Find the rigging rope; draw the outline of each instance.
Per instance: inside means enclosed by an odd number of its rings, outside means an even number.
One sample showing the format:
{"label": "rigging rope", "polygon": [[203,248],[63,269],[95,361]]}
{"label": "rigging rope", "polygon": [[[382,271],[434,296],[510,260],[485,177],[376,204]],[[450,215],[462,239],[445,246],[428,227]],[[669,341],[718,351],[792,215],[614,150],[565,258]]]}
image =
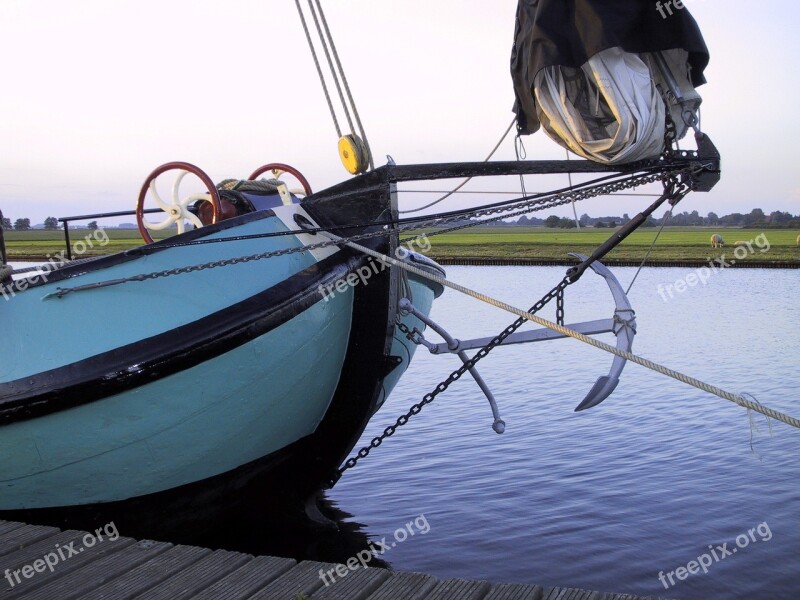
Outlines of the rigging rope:
{"label": "rigging rope", "polygon": [[663,218],[661,226],[658,231],[651,244],[633,278],[626,291],[626,295],[629,293],[643,268],[663,230],[670,218],[675,205],[671,205],[670,208]]}
{"label": "rigging rope", "polygon": [[580,333],[527,312],[494,298],[461,285],[361,245],[330,234],[323,235],[379,260],[460,292],[495,307],[542,326],[600,349],[704,391],[730,401],[742,407],[759,413],[796,428],[800,429],[800,420],[784,413],[764,406],[757,401],[748,399],[741,395],[732,393],[669,368],[586,335]]}
{"label": "rigging rope", "polygon": [[[460,190],[469,182],[474,178],[472,177],[468,177],[461,182],[458,186],[438,199],[430,203],[418,208],[400,211],[397,212],[400,214],[405,214],[418,212],[435,205],[443,201]],[[488,162],[493,156],[499,148],[510,132],[516,121],[516,116],[510,124],[497,143],[483,162]],[[523,197],[525,194],[523,188]]]}
{"label": "rigging rope", "polygon": [[[308,3],[326,59],[336,87],[350,130],[354,132],[354,127],[351,115],[347,105],[339,78],[336,76],[336,72],[328,45],[328,41],[323,34],[319,19],[312,0],[308,0]],[[320,11],[322,10],[320,5]]]}
{"label": "rigging rope", "polygon": [[[344,142],[356,156],[355,163],[352,167],[344,164],[352,174],[365,171],[367,167],[374,170],[374,163],[369,143],[356,105],[323,9],[320,0],[307,0],[321,46],[326,57],[330,73],[336,87],[341,105],[352,135],[343,136],[330,95],[310,33],[304,13],[299,0],[294,0],[318,74],[340,143],[340,153]],[[355,135],[356,127],[360,136]]]}
{"label": "rigging rope", "polygon": [[[577,229],[580,230],[581,228],[578,218],[574,201],[572,204],[573,214]],[[568,183],[571,188],[573,184],[572,177],[572,173],[568,171]],[[567,161],[571,161],[569,150],[565,148],[566,157]]]}
{"label": "rigging rope", "polygon": [[295,0],[296,5],[306,37],[318,74],[332,118],[338,137],[341,137],[341,131],[335,111],[322,70],[318,58],[299,0]]}
{"label": "rigging rope", "polygon": [[337,50],[328,26],[326,18],[319,0],[316,0],[317,7],[336,63],[348,98],[353,111],[354,117],[366,149],[369,160],[370,169],[374,169],[374,166],[371,149],[369,143],[350,89],[348,81],[339,58]]}
{"label": "rigging rope", "polygon": [[[381,229],[348,237],[349,242],[413,231],[422,228],[462,221],[465,213],[477,216],[499,215],[484,220],[458,224],[452,227],[426,233],[428,237],[435,235],[467,228],[530,212],[542,210],[571,202],[573,198],[577,201],[607,194],[656,181],[667,175],[685,174],[688,169],[675,169],[671,171],[646,172],[611,181],[617,176],[610,176],[585,184],[586,189],[558,191],[542,197],[500,202],[473,209],[443,213],[441,218],[426,221],[417,221],[423,217],[409,219],[393,229]],[[278,250],[187,266],[66,288],[57,288],[55,292],[47,294],[43,299],[60,298],[72,293],[136,282],[261,260],[335,245],[339,242],[326,241],[307,245],[292,246]],[[276,232],[207,240],[199,240],[155,247],[154,251],[168,247],[175,247],[246,240],[297,234],[296,229],[283,232]],[[348,229],[356,226],[341,226],[326,230],[319,228],[306,229],[304,233],[326,233],[330,230]],[[145,254],[149,247],[145,246],[128,252]],[[407,238],[399,241],[405,242],[413,238]],[[508,211],[521,207],[512,213]],[[36,289],[30,286],[28,290]]]}

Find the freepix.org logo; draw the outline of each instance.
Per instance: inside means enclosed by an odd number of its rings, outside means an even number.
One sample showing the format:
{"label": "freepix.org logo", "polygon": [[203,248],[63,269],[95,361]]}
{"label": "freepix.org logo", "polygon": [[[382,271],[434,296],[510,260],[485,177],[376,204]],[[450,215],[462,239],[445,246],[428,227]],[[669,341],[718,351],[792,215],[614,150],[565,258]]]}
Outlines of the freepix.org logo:
{"label": "freepix.org logo", "polygon": [[345,564],[338,564],[326,571],[322,569],[319,570],[319,577],[327,587],[334,583],[337,578],[342,578],[359,568],[366,568],[368,564],[374,557],[383,555],[416,534],[425,535],[429,532],[431,528],[424,514],[420,515],[395,530],[392,541],[387,541],[386,535],[379,541],[369,543],[369,548],[364,549],[348,559]]}
{"label": "freepix.org logo", "polygon": [[[40,266],[37,274],[13,282],[4,286],[0,286],[0,292],[5,300],[9,300],[32,285],[39,282],[47,282],[50,274],[68,261],[65,249],[53,255],[48,255],[45,263]],[[108,234],[102,227],[72,244],[72,256],[79,257],[97,247],[105,247],[110,241]]]}
{"label": "freepix.org logo", "polygon": [[[391,266],[386,260],[370,258],[366,264],[334,282],[326,286],[319,285],[318,290],[326,303],[337,293],[343,293],[349,289],[358,285],[367,285],[372,277],[384,271]],[[407,256],[408,252],[416,250],[423,253],[428,252],[431,248],[430,240],[424,233],[409,241],[408,248],[398,247],[394,253],[397,260],[402,260]]]}
{"label": "freepix.org logo", "polygon": [[81,538],[65,544],[55,544],[53,550],[32,562],[14,570],[6,569],[4,574],[6,579],[12,588],[20,584],[25,580],[33,578],[36,574],[49,570],[52,574],[60,563],[66,561],[105,540],[114,541],[120,537],[116,526],[113,521],[91,533],[87,533]]}
{"label": "freepix.org logo", "polygon": [[701,554],[695,560],[689,561],[686,565],[667,572],[659,571],[658,578],[665,590],[675,585],[680,581],[685,581],[689,576],[699,574],[702,569],[703,574],[707,574],[710,567],[715,564],[758,542],[767,542],[771,540],[773,535],[767,522],[765,521],[752,528],[736,537],[734,542],[725,542],[720,545],[708,545],[708,552]]}

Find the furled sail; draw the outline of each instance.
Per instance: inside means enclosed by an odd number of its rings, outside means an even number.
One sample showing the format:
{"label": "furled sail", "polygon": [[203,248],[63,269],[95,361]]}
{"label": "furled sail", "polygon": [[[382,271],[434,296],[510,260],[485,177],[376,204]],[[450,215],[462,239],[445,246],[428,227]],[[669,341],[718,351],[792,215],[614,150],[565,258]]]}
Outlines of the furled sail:
{"label": "furled sail", "polygon": [[698,26],[682,3],[656,3],[649,0],[519,0],[511,69],[516,96],[515,109],[520,134],[530,134],[542,127],[551,138],[580,156],[603,163],[616,164],[657,157],[663,149],[667,112],[671,116],[679,139],[692,126],[701,100],[695,88],[705,82],[703,72],[708,63],[709,55]]}

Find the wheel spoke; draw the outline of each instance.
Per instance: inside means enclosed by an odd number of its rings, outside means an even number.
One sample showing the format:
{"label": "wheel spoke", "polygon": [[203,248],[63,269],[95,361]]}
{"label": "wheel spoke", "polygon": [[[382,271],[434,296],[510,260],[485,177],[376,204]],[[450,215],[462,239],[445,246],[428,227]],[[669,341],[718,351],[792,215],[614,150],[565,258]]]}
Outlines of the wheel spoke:
{"label": "wheel spoke", "polygon": [[180,170],[173,184],[172,191],[172,197],[173,205],[180,205],[179,197],[180,195],[179,189],[182,181],[184,177],[189,173],[185,170]]}
{"label": "wheel spoke", "polygon": [[185,229],[184,218],[180,218],[176,220],[177,228],[177,233],[180,234],[184,233]]}
{"label": "wheel spoke", "polygon": [[160,197],[156,189],[155,184],[155,178],[150,183],[150,191],[156,204],[159,208],[165,212],[169,213],[170,208]]}
{"label": "wheel spoke", "polygon": [[196,215],[192,213],[187,211],[185,218],[197,228],[202,228],[204,225],[200,219]]}
{"label": "wheel spoke", "polygon": [[151,223],[145,220],[142,221],[145,227],[150,230],[157,231],[163,230],[174,224],[177,219],[170,214],[165,220],[159,223]]}

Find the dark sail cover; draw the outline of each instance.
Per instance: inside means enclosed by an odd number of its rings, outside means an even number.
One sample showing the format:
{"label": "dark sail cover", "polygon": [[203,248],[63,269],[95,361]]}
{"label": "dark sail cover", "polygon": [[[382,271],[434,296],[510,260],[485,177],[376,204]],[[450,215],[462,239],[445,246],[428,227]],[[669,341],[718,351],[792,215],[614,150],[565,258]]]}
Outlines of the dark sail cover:
{"label": "dark sail cover", "polygon": [[709,53],[696,22],[682,2],[647,0],[518,0],[514,45],[511,60],[511,71],[516,97],[515,108],[520,134],[530,134],[540,129],[533,92],[534,77],[544,68],[557,65],[579,69],[591,57],[606,49],[617,47],[632,53],[656,52],[679,48],[689,52],[688,61],[691,71],[691,81],[696,87],[706,82],[703,73],[709,61]]}

